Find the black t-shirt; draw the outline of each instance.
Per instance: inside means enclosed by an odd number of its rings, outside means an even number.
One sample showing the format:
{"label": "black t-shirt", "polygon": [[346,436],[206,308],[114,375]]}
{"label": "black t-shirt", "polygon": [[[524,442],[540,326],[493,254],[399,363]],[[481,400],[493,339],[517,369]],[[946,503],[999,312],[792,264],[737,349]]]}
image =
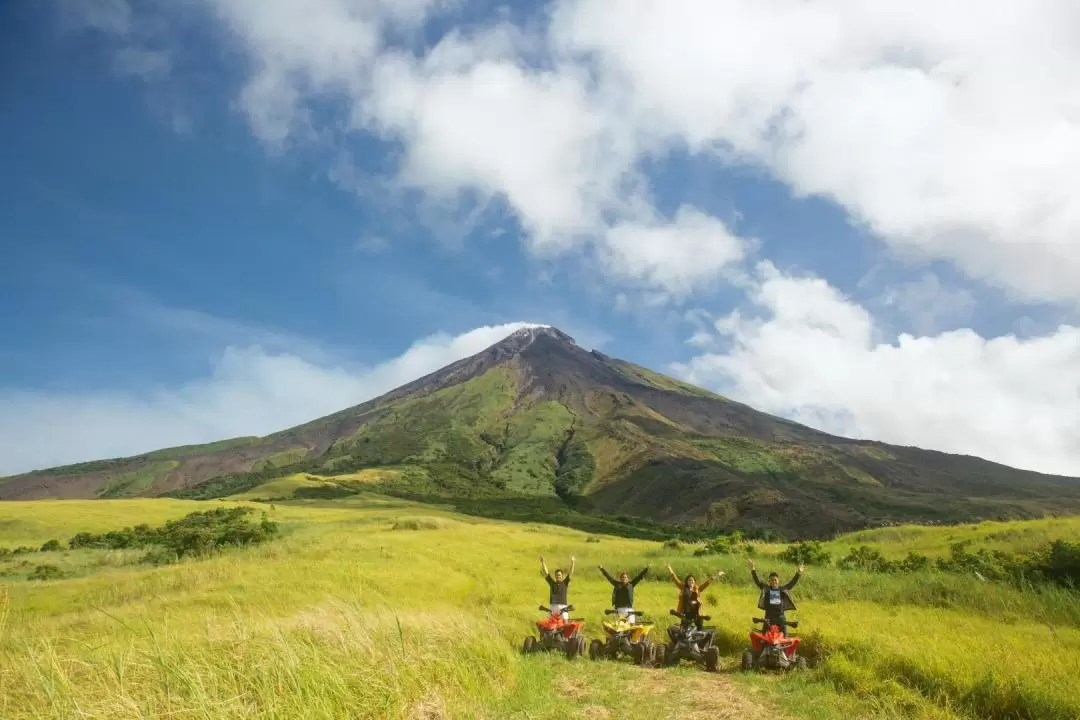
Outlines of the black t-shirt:
{"label": "black t-shirt", "polygon": [[628,582],[624,583],[620,582],[614,585],[612,593],[612,605],[616,608],[633,608],[634,585]]}
{"label": "black t-shirt", "polygon": [[546,578],[550,588],[549,599],[549,604],[567,605],[568,589],[568,585],[570,578],[566,577],[560,582],[555,581],[549,574]]}

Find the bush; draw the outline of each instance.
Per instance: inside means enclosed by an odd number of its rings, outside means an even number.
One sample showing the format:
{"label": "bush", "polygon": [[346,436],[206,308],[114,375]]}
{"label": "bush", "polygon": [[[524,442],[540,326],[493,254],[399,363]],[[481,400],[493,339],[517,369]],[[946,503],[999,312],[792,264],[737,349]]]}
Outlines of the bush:
{"label": "bush", "polygon": [[593,544],[602,542],[600,538],[595,536],[588,536],[585,541],[587,543]]}
{"label": "bush", "polygon": [[278,525],[263,515],[260,524],[249,522],[245,517],[254,511],[248,507],[218,508],[207,511],[194,512],[180,519],[167,522],[164,526],[154,529],[145,524],[97,535],[83,532],[76,534],[69,542],[69,548],[125,549],[155,546],[177,558],[193,555],[205,555],[222,548],[254,544],[270,540],[279,534]]}
{"label": "bush", "polygon": [[62,549],[62,545],[57,539],[51,539],[43,544],[40,549],[41,552],[45,552],[58,551]]}
{"label": "bush", "polygon": [[838,562],[838,567],[845,570],[858,570],[883,573],[892,572],[898,569],[898,565],[884,557],[879,550],[864,545],[853,549],[843,558]]}
{"label": "bush", "polygon": [[829,566],[832,561],[831,553],[826,550],[820,541],[809,541],[791,545],[778,555],[778,559],[798,565],[812,565]]}
{"label": "bush", "polygon": [[681,550],[682,546],[681,542],[677,539],[669,539],[663,543],[662,548],[670,550]]}
{"label": "bush", "polygon": [[57,566],[50,564],[45,564],[41,565],[37,565],[27,578],[31,580],[40,580],[44,581],[63,578],[65,575]]}
{"label": "bush", "polygon": [[447,523],[439,518],[427,517],[418,517],[414,518],[403,518],[395,522],[390,529],[394,530],[435,530],[445,528]]}
{"label": "bush", "polygon": [[753,554],[753,546],[745,542],[742,534],[738,529],[728,535],[721,535],[706,542],[704,546],[693,552],[695,556],[723,554],[729,555],[738,554]]}

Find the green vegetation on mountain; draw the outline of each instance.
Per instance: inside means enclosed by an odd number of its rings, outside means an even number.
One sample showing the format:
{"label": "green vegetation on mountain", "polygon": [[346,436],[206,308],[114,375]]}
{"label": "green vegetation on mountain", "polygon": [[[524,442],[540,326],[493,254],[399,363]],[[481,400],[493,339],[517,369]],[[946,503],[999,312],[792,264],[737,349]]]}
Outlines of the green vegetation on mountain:
{"label": "green vegetation on mountain", "polygon": [[738,529],[756,538],[821,539],[846,531],[905,522],[952,523],[989,519],[1031,518],[1080,512],[1080,480],[1017,470],[975,458],[835,437],[764,413],[638,366],[583,349],[554,328],[521,331],[495,346],[369,402],[264,438],[241,438],[211,445],[170,449],[125,460],[110,460],[14,477],[0,486],[0,499],[153,495],[209,500],[248,492],[275,479],[303,474],[322,479],[303,491],[327,497],[368,489],[333,478],[376,469],[387,473],[373,483],[378,492],[456,505],[463,512],[499,517],[555,520],[576,527],[621,526],[631,534],[667,532],[693,537]]}

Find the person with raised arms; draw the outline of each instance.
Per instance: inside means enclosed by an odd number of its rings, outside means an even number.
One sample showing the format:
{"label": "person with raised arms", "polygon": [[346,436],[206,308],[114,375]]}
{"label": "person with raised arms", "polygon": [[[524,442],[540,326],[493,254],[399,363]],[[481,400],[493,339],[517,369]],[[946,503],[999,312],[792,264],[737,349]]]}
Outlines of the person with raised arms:
{"label": "person with raised arms", "polygon": [[543,556],[540,556],[542,574],[549,585],[549,596],[548,607],[553,612],[561,612],[562,619],[568,621],[569,617],[565,609],[568,605],[568,586],[571,579],[576,562],[576,558],[571,555],[569,571],[565,577],[561,568],[556,569],[553,577],[549,572]]}

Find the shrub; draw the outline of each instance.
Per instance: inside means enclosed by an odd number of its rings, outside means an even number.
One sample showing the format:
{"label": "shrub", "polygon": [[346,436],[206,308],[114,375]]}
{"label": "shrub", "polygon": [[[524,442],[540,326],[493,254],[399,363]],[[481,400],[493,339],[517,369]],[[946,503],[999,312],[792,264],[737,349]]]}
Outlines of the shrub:
{"label": "shrub", "polygon": [[824,547],[820,541],[809,541],[791,545],[778,555],[778,559],[795,564],[815,565],[828,566],[832,561],[832,555]]}
{"label": "shrub", "polygon": [[736,530],[728,535],[722,535],[707,541],[703,547],[695,551],[694,555],[699,556],[719,554],[752,554],[753,550],[752,546],[744,541],[742,533],[738,530]]}
{"label": "shrub", "polygon": [[58,551],[62,549],[62,545],[58,540],[54,539],[50,539],[41,546],[40,551],[45,552]]}
{"label": "shrub", "polygon": [[585,541],[587,543],[593,544],[601,542],[600,538],[595,536],[588,536]]}
{"label": "shrub", "polygon": [[260,524],[249,522],[245,517],[254,511],[248,507],[234,507],[195,512],[177,520],[170,521],[160,528],[154,529],[145,524],[97,535],[83,532],[76,534],[68,543],[71,548],[123,549],[155,546],[177,558],[193,555],[205,555],[222,548],[259,543],[276,537],[279,533],[277,524],[269,520],[264,513]]}
{"label": "shrub", "polygon": [[35,565],[35,567],[28,577],[31,580],[40,580],[44,581],[62,578],[66,575],[57,566],[50,564]]}
{"label": "shrub", "polygon": [[415,518],[403,518],[393,523],[391,530],[436,530],[446,527],[446,522],[438,518],[428,517],[417,517]]}
{"label": "shrub", "polygon": [[665,549],[674,550],[681,550],[682,546],[681,542],[677,539],[669,539],[663,543],[662,547]]}
{"label": "shrub", "polygon": [[852,569],[873,572],[892,572],[897,569],[897,565],[883,556],[879,550],[864,545],[853,549],[837,563],[839,568],[846,570]]}

